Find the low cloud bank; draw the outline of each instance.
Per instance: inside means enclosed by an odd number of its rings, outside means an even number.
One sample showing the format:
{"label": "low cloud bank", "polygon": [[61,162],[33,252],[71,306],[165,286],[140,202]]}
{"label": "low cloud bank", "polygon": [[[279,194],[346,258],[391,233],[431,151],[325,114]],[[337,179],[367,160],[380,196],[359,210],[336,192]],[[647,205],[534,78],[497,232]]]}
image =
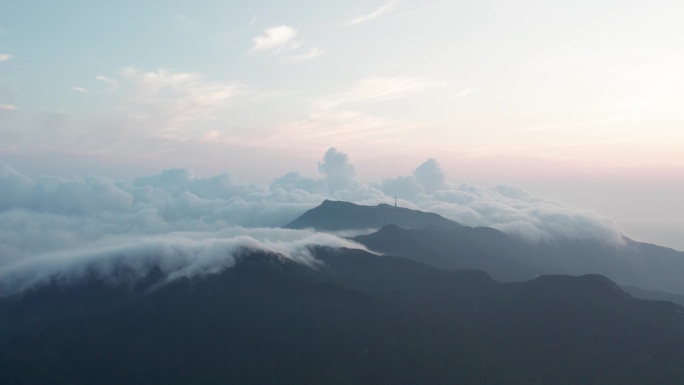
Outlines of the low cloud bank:
{"label": "low cloud bank", "polygon": [[[254,228],[282,226],[327,199],[345,200],[361,204],[392,203],[396,194],[401,206],[435,212],[468,226],[490,226],[532,242],[552,242],[556,240],[591,240],[618,245],[622,243],[621,232],[616,224],[592,211],[572,207],[534,196],[512,186],[480,187],[467,184],[451,185],[436,159],[429,159],[417,167],[412,175],[385,179],[377,183],[364,183],[357,178],[354,167],[345,153],[331,147],[317,165],[322,177],[312,178],[293,172],[273,180],[269,186],[236,183],[227,173],[202,179],[186,169],[174,169],[136,179],[131,183],[119,183],[103,177],[67,178],[52,176],[29,178],[8,165],[0,164],[0,282],[6,288],[8,280],[13,280],[12,287],[26,287],[64,269],[64,277],[78,276],[81,266],[101,266],[100,272],[105,276],[112,261],[124,261],[132,266],[148,263],[154,259],[165,266],[176,266],[178,273],[203,263],[201,271],[209,271],[211,263],[224,267],[230,265],[230,255],[244,245],[280,252],[271,240],[275,229],[255,234],[249,232],[227,237],[225,231],[232,228]],[[330,235],[296,233],[299,241],[328,244],[343,241]],[[287,247],[285,255],[300,255]],[[35,276],[25,273],[35,268]]]}
{"label": "low cloud bank", "polygon": [[362,245],[333,235],[308,231],[268,228],[247,229],[239,227],[233,227],[217,232],[208,233],[192,232],[183,232],[144,237],[117,237],[85,245],[73,250],[64,250],[21,259],[0,269],[0,297],[14,294],[49,283],[71,284],[85,277],[92,277],[113,283],[141,279],[157,269],[164,275],[165,283],[181,278],[215,274],[234,265],[241,254],[251,251],[265,251],[277,253],[283,257],[306,266],[315,267],[318,262],[310,253],[309,245],[323,245],[338,248],[342,247],[364,249]]}

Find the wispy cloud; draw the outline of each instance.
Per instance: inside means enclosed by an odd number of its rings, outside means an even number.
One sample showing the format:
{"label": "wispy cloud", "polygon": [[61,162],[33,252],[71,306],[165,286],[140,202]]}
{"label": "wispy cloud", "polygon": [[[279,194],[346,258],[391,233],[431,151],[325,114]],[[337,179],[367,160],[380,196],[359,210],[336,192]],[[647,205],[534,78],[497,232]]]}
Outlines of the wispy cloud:
{"label": "wispy cloud", "polygon": [[404,76],[396,77],[374,77],[361,80],[357,85],[344,92],[320,99],[315,103],[315,107],[323,109],[328,109],[337,107],[342,105],[362,103],[370,103],[391,100],[401,98],[424,90],[442,85],[442,83],[424,79]]}
{"label": "wispy cloud", "polygon": [[14,58],[14,56],[10,54],[0,54],[0,62],[4,62],[9,60],[13,58]]}
{"label": "wispy cloud", "polygon": [[285,61],[293,63],[309,60],[320,56],[324,54],[324,50],[318,47],[311,47],[308,52],[299,54],[292,54],[285,57]]}
{"label": "wispy cloud", "polygon": [[195,25],[195,24],[190,18],[185,15],[181,14],[178,14],[174,16],[174,20],[178,23],[182,25],[187,27],[191,27]]}
{"label": "wispy cloud", "polygon": [[0,104],[0,111],[13,111],[21,109],[18,106],[10,104]]}
{"label": "wispy cloud", "polygon": [[305,119],[281,125],[278,133],[270,137],[262,138],[262,144],[280,147],[291,145],[294,141],[303,146],[314,148],[324,146],[331,142],[345,146],[354,147],[376,148],[378,146],[400,146],[416,127],[403,122],[375,116],[356,111],[344,110],[340,111],[332,110],[324,111],[318,110],[309,114]]}
{"label": "wispy cloud", "polygon": [[100,75],[95,77],[95,79],[105,83],[109,85],[109,87],[108,91],[113,91],[119,88],[119,83],[115,80],[109,77],[108,77]]}
{"label": "wispy cloud", "polygon": [[214,114],[240,92],[241,87],[236,84],[206,80],[200,74],[174,71],[162,69],[151,72],[144,72],[130,67],[121,70],[122,78],[127,84],[131,84],[136,89],[135,94],[131,96],[132,105],[130,106],[140,118],[166,130],[175,130],[191,122],[203,122],[215,120]]}
{"label": "wispy cloud", "polygon": [[470,88],[470,87],[450,96],[449,97],[450,100],[461,98],[474,93],[478,92],[480,90],[477,88]]}
{"label": "wispy cloud", "polygon": [[250,26],[254,25],[254,24],[257,20],[257,15],[255,15],[257,14],[253,15],[248,24]]}
{"label": "wispy cloud", "polygon": [[253,39],[253,46],[251,51],[257,53],[274,54],[290,52],[300,47],[303,41],[294,40],[298,32],[296,29],[285,25],[273,27],[265,29],[262,35],[255,36]]}
{"label": "wispy cloud", "polygon": [[377,19],[391,11],[396,8],[397,1],[393,0],[378,8],[372,12],[367,14],[362,15],[344,24],[347,27],[356,25],[368,22]]}
{"label": "wispy cloud", "polygon": [[70,86],[72,87],[68,87],[68,89],[74,91],[82,93],[87,93],[88,91],[87,89],[79,86]]}

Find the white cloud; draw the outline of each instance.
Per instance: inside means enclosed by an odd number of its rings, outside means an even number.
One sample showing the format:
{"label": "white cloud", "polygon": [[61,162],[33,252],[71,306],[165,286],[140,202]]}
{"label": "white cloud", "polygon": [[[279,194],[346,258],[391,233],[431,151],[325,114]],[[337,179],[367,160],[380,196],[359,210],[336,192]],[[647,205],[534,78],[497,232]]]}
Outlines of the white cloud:
{"label": "white cloud", "polygon": [[368,22],[377,19],[391,11],[396,8],[397,1],[391,1],[378,8],[370,13],[360,16],[344,24],[344,26],[352,26]]}
{"label": "white cloud", "polygon": [[370,149],[380,146],[400,146],[408,137],[413,136],[412,132],[417,127],[399,121],[371,115],[359,111],[326,109],[319,109],[310,113],[306,118],[285,124],[279,127],[279,132],[272,136],[263,138],[261,143],[273,146],[281,146],[296,140],[303,147],[322,147],[332,142],[340,146],[363,146]]}
{"label": "white cloud", "polygon": [[447,188],[446,176],[440,166],[435,159],[430,158],[415,169],[413,175],[418,182],[424,187],[426,192],[431,194],[437,191]]}
{"label": "white cloud", "polygon": [[354,166],[349,163],[349,157],[344,153],[339,151],[335,148],[330,148],[325,154],[322,162],[318,163],[318,171],[325,176],[326,185],[327,185],[329,194],[336,192],[334,191],[355,189],[357,184]]}
{"label": "white cloud", "polygon": [[156,71],[144,72],[131,67],[121,69],[122,80],[133,87],[134,91],[130,98],[130,104],[128,108],[133,116],[164,131],[171,131],[176,130],[190,123],[200,123],[214,120],[216,112],[227,105],[241,90],[243,86],[233,83],[206,80],[201,74],[161,69]]}
{"label": "white cloud", "polygon": [[12,111],[19,110],[20,108],[20,107],[15,105],[9,104],[0,104],[0,111]]}
{"label": "white cloud", "polygon": [[159,174],[139,178],[130,183],[123,183],[100,177],[74,178],[48,177],[29,178],[8,166],[0,163],[0,251],[0,291],[20,290],[53,278],[66,281],[83,276],[86,271],[106,276],[116,268],[124,266],[140,274],[155,266],[173,277],[217,272],[232,265],[239,250],[245,248],[272,251],[303,263],[310,263],[306,247],[311,244],[350,247],[358,246],[328,234],[267,228],[286,224],[325,199],[345,200],[363,204],[390,203],[395,193],[401,206],[436,212],[465,225],[490,226],[532,242],[585,239],[616,245],[622,242],[620,230],[613,222],[591,211],[567,206],[550,200],[534,197],[510,185],[485,188],[467,184],[451,185],[436,160],[430,159],[418,166],[412,175],[387,179],[377,185],[360,182],[347,154],[331,147],[318,165],[320,178],[309,178],[293,172],[275,180],[268,187],[235,183],[227,173],[201,179],[186,169],[170,169]]}
{"label": "white cloud", "polygon": [[324,50],[318,47],[311,47],[308,52],[304,53],[296,54],[292,54],[285,57],[286,61],[294,63],[309,60],[318,57],[324,54]]}
{"label": "white cloud", "polygon": [[299,31],[286,25],[282,25],[265,29],[263,34],[253,38],[253,46],[251,50],[252,52],[259,53],[274,54],[290,52],[300,47],[303,42],[294,40]]}
{"label": "white cloud", "polygon": [[315,103],[315,107],[323,109],[335,108],[343,105],[359,103],[371,103],[391,100],[400,98],[442,85],[443,84],[425,79],[403,76],[395,77],[376,77],[363,79],[356,85],[347,91],[322,98]]}
{"label": "white cloud", "polygon": [[105,83],[109,85],[109,89],[107,91],[111,92],[119,88],[119,83],[115,80],[109,77],[108,77],[100,75],[95,77],[95,79]]}
{"label": "white cloud", "polygon": [[478,92],[480,90],[477,88],[470,88],[470,87],[450,96],[449,99],[456,99],[461,98],[474,93]]}
{"label": "white cloud", "polygon": [[48,253],[14,262],[0,270],[0,292],[4,295],[9,295],[50,282],[69,284],[87,276],[114,282],[124,274],[127,278],[141,279],[157,267],[165,276],[166,283],[179,278],[216,274],[232,266],[249,251],[262,251],[276,253],[281,257],[311,267],[316,267],[319,263],[310,252],[310,245],[364,249],[363,245],[329,234],[317,233],[305,230],[292,230],[268,228],[246,229],[238,226],[215,232],[172,233],[145,237],[111,239],[89,245],[78,250],[68,250]]}
{"label": "white cloud", "polygon": [[88,91],[86,88],[78,86],[72,86],[67,88],[70,90],[75,91],[81,93],[87,93]]}
{"label": "white cloud", "polygon": [[0,62],[8,61],[9,60],[13,58],[14,56],[10,54],[0,54]]}

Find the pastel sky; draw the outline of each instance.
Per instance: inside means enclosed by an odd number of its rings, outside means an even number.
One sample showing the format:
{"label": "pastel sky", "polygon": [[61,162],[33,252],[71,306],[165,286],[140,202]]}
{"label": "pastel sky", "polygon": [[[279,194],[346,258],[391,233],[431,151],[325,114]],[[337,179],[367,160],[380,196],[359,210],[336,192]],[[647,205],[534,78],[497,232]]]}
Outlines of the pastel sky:
{"label": "pastel sky", "polygon": [[511,183],[538,194],[593,209],[616,220],[631,236],[684,249],[684,25],[682,0],[472,1],[163,1],[0,1],[0,160],[29,175],[105,175],[123,180],[170,167],[190,167],[199,175],[228,171],[242,181],[264,182],[292,170],[315,175],[317,162],[329,147],[335,146],[351,156],[360,177],[369,180],[408,173],[427,158],[437,158],[451,180],[486,184]]}

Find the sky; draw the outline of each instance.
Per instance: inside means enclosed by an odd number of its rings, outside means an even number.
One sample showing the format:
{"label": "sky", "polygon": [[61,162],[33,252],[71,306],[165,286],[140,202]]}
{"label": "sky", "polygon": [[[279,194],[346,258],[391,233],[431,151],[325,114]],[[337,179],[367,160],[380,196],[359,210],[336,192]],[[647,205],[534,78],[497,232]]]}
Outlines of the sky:
{"label": "sky", "polygon": [[580,0],[571,2],[549,1],[239,1],[5,1],[0,2],[0,161],[29,179],[49,175],[72,177],[99,175],[118,181],[130,181],[171,168],[191,169],[198,177],[227,173],[243,183],[266,184],[294,170],[309,178],[319,177],[321,157],[333,146],[353,160],[355,177],[369,183],[410,174],[427,159],[436,159],[453,187],[465,182],[483,186],[512,185],[539,196],[594,211],[615,221],[625,234],[637,239],[684,250],[684,39],[683,1]]}

